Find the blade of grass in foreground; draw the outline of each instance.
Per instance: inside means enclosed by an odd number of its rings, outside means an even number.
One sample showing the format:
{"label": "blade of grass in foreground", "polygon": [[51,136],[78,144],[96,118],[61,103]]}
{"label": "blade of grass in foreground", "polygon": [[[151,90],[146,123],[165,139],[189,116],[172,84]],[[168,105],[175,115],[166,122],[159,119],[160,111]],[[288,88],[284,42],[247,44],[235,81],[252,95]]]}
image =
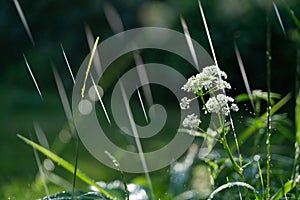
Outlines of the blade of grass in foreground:
{"label": "blade of grass in foreground", "polygon": [[283,187],[276,192],[272,197],[271,200],[277,200],[281,199],[284,195],[291,191],[297,184],[299,182],[299,178],[298,176],[298,181],[291,180],[285,183]]}
{"label": "blade of grass in foreground", "polygon": [[256,200],[260,200],[261,199],[259,195],[258,196],[258,192],[250,185],[244,182],[230,182],[228,183],[223,185],[214,190],[209,197],[208,200],[212,200],[216,194],[222,191],[222,190],[230,188],[234,186],[243,187],[244,187],[250,190],[254,195]]}
{"label": "blade of grass in foreground", "polygon": [[[25,142],[48,157],[59,164],[68,171],[72,173],[74,172],[74,166],[62,158],[58,156],[52,152],[43,147],[36,143],[18,134],[17,136]],[[88,184],[95,187],[96,188],[104,195],[109,198],[112,199],[117,200],[114,197],[101,187],[93,180],[86,175],[79,169],[77,169],[77,171],[76,176],[83,181]]]}
{"label": "blade of grass in foreground", "polygon": [[90,58],[88,64],[86,72],[84,81],[83,86],[81,92],[82,99],[84,96],[86,84],[87,79],[89,74],[92,63],[97,47],[99,41],[99,37],[97,37],[92,50]]}
{"label": "blade of grass in foreground", "polygon": [[35,45],[35,43],[33,39],[32,34],[28,25],[27,21],[20,5],[18,1],[19,0],[14,0],[14,3],[20,18],[27,33],[33,46]]}
{"label": "blade of grass in foreground", "polygon": [[289,13],[292,19],[296,26],[297,26],[298,30],[300,30],[300,22],[296,16],[294,12],[289,6],[286,1],[283,1],[287,10]]}

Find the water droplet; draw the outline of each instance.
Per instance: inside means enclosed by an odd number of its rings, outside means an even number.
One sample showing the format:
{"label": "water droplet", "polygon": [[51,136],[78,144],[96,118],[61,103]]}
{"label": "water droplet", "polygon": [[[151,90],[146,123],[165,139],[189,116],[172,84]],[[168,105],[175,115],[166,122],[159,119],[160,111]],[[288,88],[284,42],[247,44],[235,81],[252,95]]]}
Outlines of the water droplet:
{"label": "water droplet", "polygon": [[45,169],[49,171],[53,171],[55,167],[54,163],[52,162],[53,161],[47,158],[43,161],[43,165]]}
{"label": "water droplet", "polygon": [[67,143],[71,140],[71,134],[68,130],[64,129],[62,129],[59,134],[59,139],[62,141],[60,142]]}
{"label": "water droplet", "polygon": [[90,101],[85,99],[84,99],[80,101],[78,105],[78,109],[81,114],[86,115],[90,114],[92,111],[92,105]]}
{"label": "water droplet", "polygon": [[[96,91],[94,86],[91,86],[88,92],[89,98],[93,101],[98,101],[99,99],[98,95],[99,94],[101,98],[103,97],[104,93],[104,92],[101,86],[97,85],[96,88],[97,86],[97,91]],[[98,94],[97,93],[98,91]]]}
{"label": "water droplet", "polygon": [[269,140],[267,140],[266,142],[267,146],[269,144]]}

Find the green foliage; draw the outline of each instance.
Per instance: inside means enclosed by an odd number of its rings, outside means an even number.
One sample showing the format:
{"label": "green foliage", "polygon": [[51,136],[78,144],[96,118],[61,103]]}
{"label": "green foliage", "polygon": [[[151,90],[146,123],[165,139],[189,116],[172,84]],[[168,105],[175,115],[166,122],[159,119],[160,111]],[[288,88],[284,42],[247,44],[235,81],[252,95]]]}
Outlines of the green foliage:
{"label": "green foliage", "polygon": [[[290,72],[293,58],[290,53],[282,51],[282,41],[278,41],[277,45],[272,51],[276,53],[276,49],[280,49],[281,65],[277,64],[276,56],[274,56],[275,61],[272,65],[272,77],[273,73],[277,82],[272,83],[280,94],[271,92],[271,57],[267,57],[268,63],[268,82],[267,93],[260,90],[254,90],[251,97],[247,94],[238,95],[235,100],[241,104],[246,103],[252,98],[255,106],[255,117],[241,120],[241,128],[237,130],[237,141],[231,133],[235,134],[232,124],[220,122],[223,126],[218,131],[219,140],[221,147],[217,145],[210,155],[205,158],[197,159],[199,137],[190,149],[186,156],[175,162],[167,169],[150,174],[154,185],[154,195],[157,199],[168,200],[182,200],[215,199],[220,198],[225,199],[242,197],[260,199],[269,198],[275,200],[286,198],[299,198],[299,191],[300,117],[300,90],[296,87],[295,123],[293,123],[281,111],[290,105],[292,93],[281,98],[281,94],[287,94],[285,85],[292,85],[289,80],[281,86],[278,77],[285,79]],[[263,88],[259,84],[263,78],[259,76],[255,77],[261,70],[265,49],[257,53],[256,49],[262,49],[262,37],[258,34],[260,25],[265,17],[265,3],[251,3],[244,1],[230,0],[228,4],[243,8],[235,11],[224,3],[213,1],[205,2],[204,6],[214,10],[208,13],[209,22],[214,17],[211,23],[213,32],[212,37],[217,43],[217,51],[224,61],[220,62],[226,71],[235,71],[225,67],[232,66],[234,62],[231,58],[224,38],[231,38],[234,34],[237,42],[247,46],[240,50],[250,58],[249,64],[254,70],[250,70],[255,88]],[[17,135],[22,140],[57,163],[75,176],[91,187],[77,190],[77,185],[72,185],[63,178],[67,174],[58,175],[56,171],[48,171],[40,166],[44,172],[44,177],[39,173],[32,187],[25,188],[42,188],[45,179],[60,186],[60,188],[54,187],[56,192],[64,189],[71,192],[61,192],[46,196],[42,199],[104,199],[127,199],[143,194],[143,200],[149,200],[150,189],[143,175],[130,175],[120,172],[122,181],[104,182],[96,182],[79,169],[68,162],[57,154],[22,136]],[[183,3],[179,0],[158,3],[160,9],[165,8],[166,3],[170,3],[169,11],[175,8],[183,6],[182,9],[195,10],[195,5],[190,2]],[[68,40],[69,48],[74,47],[72,52],[76,61],[80,52],[76,43],[77,37],[62,32],[63,37],[58,40]],[[297,12],[291,9],[289,5],[284,1],[286,10],[297,29],[297,36],[299,41],[300,22],[296,16]],[[28,184],[22,182],[18,185],[10,188],[2,180],[4,190],[8,193],[21,193],[25,192],[17,187]],[[268,54],[271,50],[271,26],[274,21],[270,20],[267,37]],[[194,135],[208,140],[214,138],[202,129]],[[43,59],[34,51],[30,57],[38,64]],[[44,85],[50,81],[44,66],[40,69],[42,75],[45,76]],[[193,25],[191,33],[195,33],[199,35],[198,24],[194,24],[196,20],[190,20]],[[22,106],[29,102],[31,107],[35,108],[32,99],[26,100],[24,104],[24,97],[19,97]],[[206,103],[201,90],[197,92],[202,103]],[[295,152],[294,165],[289,154],[290,150]],[[265,147],[266,129],[272,136],[268,134],[267,151]],[[188,17],[195,19],[195,12],[185,13]],[[55,45],[51,43],[48,51],[55,52]],[[288,38],[292,40],[290,35],[293,28],[287,27]],[[42,7],[51,3],[47,2],[32,5]],[[86,77],[87,78],[93,56],[91,56]],[[73,18],[78,19],[79,12],[74,12]],[[274,27],[272,34],[278,37],[278,33]],[[31,195],[24,195],[23,199],[32,199]],[[264,113],[266,101],[271,107],[267,106],[268,111]],[[74,7],[81,9],[81,5],[77,2]],[[235,83],[237,78],[230,78],[230,82]],[[63,2],[55,3],[60,6],[65,6]],[[227,24],[231,26],[225,28],[220,24]],[[98,171],[92,168],[86,168],[92,172]],[[18,75],[13,72],[14,78],[19,79]],[[188,130],[179,129],[183,132],[192,133]],[[107,31],[97,30],[105,35]],[[239,119],[239,113],[232,120]],[[130,181],[126,181],[126,176],[130,176]],[[83,6],[85,10],[94,9]],[[250,149],[251,153],[242,154]],[[216,9],[225,11],[216,13]],[[238,83],[237,90],[242,90]],[[118,162],[113,157],[111,162]],[[283,12],[283,23],[286,18]],[[48,34],[55,36],[49,30]],[[55,150],[59,148],[53,144]],[[290,144],[295,142],[295,151],[294,146]],[[30,13],[29,18],[34,18]],[[12,34],[7,34],[9,39]],[[52,188],[49,193],[54,193]],[[9,56],[6,60],[12,60]],[[85,90],[83,86],[82,96]],[[107,172],[101,171],[102,175]],[[287,149],[285,153],[282,148]],[[91,191],[93,189],[101,192]],[[226,18],[222,19],[226,14]],[[156,57],[164,57],[160,55]],[[12,107],[16,106],[12,103]],[[253,151],[255,155],[251,155]]]}
{"label": "green foliage", "polygon": [[[20,135],[18,135],[18,137],[28,144],[32,146],[34,148],[47,156],[51,159],[59,164],[67,170],[72,173],[74,173],[75,169],[73,165],[66,161],[62,158],[58,156],[54,153],[38,144]],[[77,171],[76,176],[88,184],[95,187],[96,188],[102,193],[106,196],[111,199],[114,199],[109,193],[102,188],[93,180],[86,175],[79,169],[77,169]]]}

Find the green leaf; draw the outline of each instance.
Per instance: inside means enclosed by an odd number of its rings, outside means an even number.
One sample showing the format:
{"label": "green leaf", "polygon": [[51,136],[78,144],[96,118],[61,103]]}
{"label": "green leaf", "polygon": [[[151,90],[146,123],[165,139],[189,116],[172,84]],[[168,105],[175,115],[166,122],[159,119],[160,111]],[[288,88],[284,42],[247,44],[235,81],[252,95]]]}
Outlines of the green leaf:
{"label": "green leaf", "polygon": [[239,95],[235,98],[236,102],[242,102],[246,101],[250,99],[248,94],[241,94]]}
{"label": "green leaf", "polygon": [[300,32],[300,22],[294,13],[294,12],[289,6],[286,2],[287,1],[285,1],[284,0],[285,6],[291,17],[294,23]]}
{"label": "green leaf", "polygon": [[300,90],[297,96],[296,105],[296,139],[298,143],[298,148],[300,148]]}
{"label": "green leaf", "polygon": [[[48,157],[59,164],[68,171],[72,173],[73,173],[75,168],[74,167],[73,165],[49,150],[30,140],[18,134],[17,136],[25,142]],[[86,175],[79,169],[77,169],[77,171],[76,176],[83,181],[88,184],[95,187],[96,188],[104,195],[110,199],[117,199],[113,197],[108,193],[108,192],[101,187],[93,180]]]}
{"label": "green leaf", "polygon": [[[244,142],[256,131],[261,128],[262,128],[260,123],[255,125],[250,126],[239,135],[238,140],[238,141],[242,141]],[[272,116],[275,113],[290,100],[291,96],[291,94],[289,93],[276,104],[272,107],[270,112]],[[264,121],[267,119],[267,113],[265,113],[257,119],[256,118],[257,122]],[[234,151],[236,150],[236,146],[234,145],[231,147],[232,151]],[[264,126],[266,125],[264,124],[263,124]]]}
{"label": "green leaf", "polygon": [[247,188],[248,189],[254,194],[256,200],[260,200],[263,199],[259,196],[258,192],[254,189],[254,187],[249,184],[248,184],[244,182],[231,182],[227,183],[223,185],[222,185],[214,190],[209,197],[208,200],[212,200],[216,194],[220,192],[225,189],[228,189],[234,186]]}
{"label": "green leaf", "polygon": [[271,200],[277,200],[281,199],[284,195],[291,191],[297,184],[297,182],[293,180],[289,180],[291,181],[286,182],[283,187],[276,192],[271,198]]}
{"label": "green leaf", "polygon": [[62,192],[50,195],[43,198],[41,200],[76,200],[109,200],[103,196],[103,195],[98,192],[87,192],[87,193],[79,191],[76,191],[74,195],[74,197],[71,192]]}

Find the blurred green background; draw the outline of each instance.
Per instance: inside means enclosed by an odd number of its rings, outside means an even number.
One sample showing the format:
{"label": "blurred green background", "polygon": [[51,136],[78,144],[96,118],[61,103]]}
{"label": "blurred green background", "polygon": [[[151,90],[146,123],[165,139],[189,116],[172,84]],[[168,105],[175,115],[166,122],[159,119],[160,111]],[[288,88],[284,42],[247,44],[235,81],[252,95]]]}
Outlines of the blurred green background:
{"label": "blurred green background", "polygon": [[[19,1],[29,25],[35,44],[31,43],[16,9],[13,1],[3,0],[0,4],[0,42],[1,46],[0,63],[0,88],[1,92],[0,107],[0,198],[23,199],[29,199],[41,197],[45,194],[42,187],[34,183],[38,170],[32,149],[17,138],[18,133],[28,137],[36,138],[32,124],[37,122],[44,131],[52,148],[60,149],[59,154],[73,163],[75,155],[75,144],[73,140],[66,144],[57,139],[59,131],[66,126],[66,119],[53,76],[51,65],[56,67],[61,77],[70,101],[73,84],[63,57],[60,45],[62,43],[72,68],[75,74],[82,62],[89,52],[89,48],[85,32],[85,25],[89,26],[95,36],[100,36],[100,42],[114,34],[109,25],[104,12],[104,7],[108,3],[115,7],[121,17],[125,30],[146,26],[156,26],[169,28],[182,32],[180,21],[180,15],[186,20],[191,36],[210,52],[207,39],[196,0],[164,0],[159,1],[141,0],[115,0],[106,2],[102,0],[70,1]],[[241,93],[245,93],[245,88],[234,51],[234,42],[236,42],[244,62],[251,89],[266,89],[265,66],[266,13],[264,1],[230,0],[223,1],[211,0],[202,0],[216,53],[219,65],[227,74],[234,90],[230,93],[234,96]],[[296,31],[293,23],[284,7],[279,1],[277,4],[286,32],[285,36],[273,9],[271,22],[272,26],[272,91],[284,95],[295,90],[296,59]],[[96,180],[111,181],[119,177],[118,172],[107,168],[91,157],[80,143],[79,166]],[[43,100],[39,96],[24,62],[23,54],[26,56],[43,95]],[[145,62],[162,61],[169,60],[162,54],[156,53],[143,57]],[[291,0],[287,3],[294,9],[296,16],[300,16],[300,2]],[[288,112],[288,118],[293,118],[293,105],[291,101],[283,111]],[[58,172],[69,181],[73,177],[58,167]],[[61,188],[51,185],[50,192],[60,191]],[[245,113],[245,105],[240,107]]]}

